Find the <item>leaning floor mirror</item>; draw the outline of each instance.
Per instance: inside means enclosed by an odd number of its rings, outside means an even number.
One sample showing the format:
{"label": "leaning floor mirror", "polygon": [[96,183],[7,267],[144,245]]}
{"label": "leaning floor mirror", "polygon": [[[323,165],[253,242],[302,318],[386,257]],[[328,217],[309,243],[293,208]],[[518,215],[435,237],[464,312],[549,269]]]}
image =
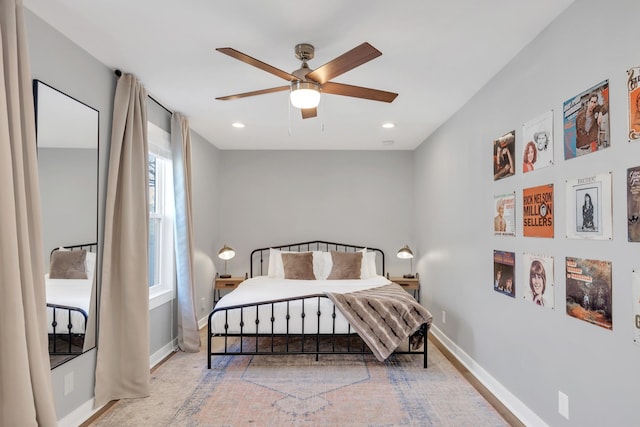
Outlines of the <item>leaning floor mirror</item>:
{"label": "leaning floor mirror", "polygon": [[44,252],[42,256],[46,286],[49,347],[50,361],[53,368],[95,347],[97,306],[96,301],[97,286],[96,270],[98,214],[98,187],[99,111],[39,80],[33,80],[35,106],[39,180],[41,199]]}

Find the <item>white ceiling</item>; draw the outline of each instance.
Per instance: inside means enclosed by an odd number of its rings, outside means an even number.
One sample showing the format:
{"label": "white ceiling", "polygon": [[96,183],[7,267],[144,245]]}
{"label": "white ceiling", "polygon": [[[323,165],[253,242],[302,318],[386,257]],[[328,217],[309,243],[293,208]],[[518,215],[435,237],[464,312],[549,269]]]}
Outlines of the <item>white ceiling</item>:
{"label": "white ceiling", "polygon": [[[224,1],[198,0],[24,0],[25,6],[107,66],[136,75],[151,95],[169,109],[180,112],[189,118],[191,128],[220,149],[414,149],[460,108],[495,74],[574,0],[410,0],[394,2],[387,0],[326,0],[318,2],[275,0],[242,0]],[[294,45],[305,42],[316,47],[315,58],[309,63],[312,70],[366,41],[382,52],[381,56],[332,80],[336,82],[395,92],[399,95],[392,104],[328,94],[323,95],[317,118],[302,120],[299,111],[289,105],[287,91],[228,101],[218,101],[216,97],[285,85],[286,81],[216,51],[216,47],[231,47],[289,73],[301,66],[294,54]],[[395,122],[395,129],[382,129],[383,122]],[[234,121],[246,123],[245,129],[232,128]]]}

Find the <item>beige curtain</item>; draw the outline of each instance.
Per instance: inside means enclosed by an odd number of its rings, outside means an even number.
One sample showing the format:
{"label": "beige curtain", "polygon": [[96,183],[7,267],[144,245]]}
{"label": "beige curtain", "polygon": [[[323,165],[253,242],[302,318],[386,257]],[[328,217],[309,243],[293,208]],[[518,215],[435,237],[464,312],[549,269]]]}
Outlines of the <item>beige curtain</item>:
{"label": "beige curtain", "polygon": [[46,306],[43,268],[41,258],[43,244],[38,179],[33,96],[22,0],[0,0],[0,58],[2,62],[0,69],[4,83],[0,88],[0,300],[3,306],[0,315],[0,426],[57,426],[48,352]]}
{"label": "beige curtain", "polygon": [[95,390],[95,407],[100,407],[111,400],[126,398],[145,397],[149,395],[149,303],[148,280],[148,159],[146,91],[133,75],[124,74],[119,78],[115,93],[106,200],[103,260],[99,315],[100,323],[97,358]]}
{"label": "beige curtain", "polygon": [[175,212],[175,237],[178,307],[178,346],[182,351],[193,352],[198,352],[200,348],[200,336],[198,331],[195,307],[195,296],[193,256],[193,241],[191,179],[191,147],[190,132],[188,120],[179,113],[173,113],[171,124],[171,146],[173,165]]}

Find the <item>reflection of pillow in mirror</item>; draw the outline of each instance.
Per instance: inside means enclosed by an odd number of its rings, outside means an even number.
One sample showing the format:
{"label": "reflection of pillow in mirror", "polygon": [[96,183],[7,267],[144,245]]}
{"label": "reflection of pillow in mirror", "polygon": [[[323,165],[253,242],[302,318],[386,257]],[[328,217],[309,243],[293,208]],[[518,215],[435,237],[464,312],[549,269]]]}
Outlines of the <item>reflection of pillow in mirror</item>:
{"label": "reflection of pillow in mirror", "polygon": [[85,268],[86,250],[79,250],[77,251],[54,251],[51,258],[50,275],[50,279],[87,279],[86,269]]}
{"label": "reflection of pillow in mirror", "polygon": [[85,265],[85,269],[87,277],[87,278],[92,280],[95,276],[96,258],[96,253],[92,252],[87,252],[86,254]]}
{"label": "reflection of pillow in mirror", "polygon": [[362,252],[343,252],[331,251],[332,263],[332,268],[327,280],[361,279]]}
{"label": "reflection of pillow in mirror", "polygon": [[310,280],[316,280],[313,269],[313,254],[310,252],[304,252],[302,253],[283,253],[281,254],[285,279]]}

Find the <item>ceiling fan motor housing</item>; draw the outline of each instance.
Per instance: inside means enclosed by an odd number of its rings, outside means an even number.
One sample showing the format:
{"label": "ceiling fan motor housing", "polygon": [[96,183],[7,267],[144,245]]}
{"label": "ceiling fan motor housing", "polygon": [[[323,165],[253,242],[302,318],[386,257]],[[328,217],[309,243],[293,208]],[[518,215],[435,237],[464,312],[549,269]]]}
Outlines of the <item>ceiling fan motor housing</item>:
{"label": "ceiling fan motor housing", "polygon": [[314,58],[314,53],[315,49],[313,45],[306,43],[302,43],[295,46],[295,56],[301,61],[305,62]]}

